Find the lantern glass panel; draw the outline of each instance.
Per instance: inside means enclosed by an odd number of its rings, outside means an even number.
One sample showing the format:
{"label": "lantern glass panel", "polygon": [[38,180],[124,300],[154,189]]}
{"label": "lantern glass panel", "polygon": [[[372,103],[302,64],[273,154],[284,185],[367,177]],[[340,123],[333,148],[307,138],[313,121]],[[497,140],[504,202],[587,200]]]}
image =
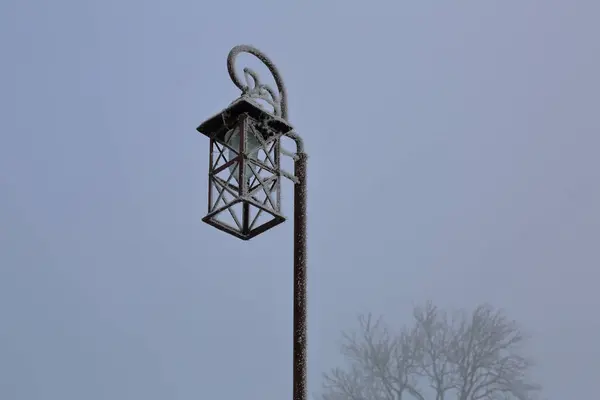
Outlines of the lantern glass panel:
{"label": "lantern glass panel", "polygon": [[[245,136],[246,141],[245,146],[245,153],[249,159],[257,161],[259,152],[262,148],[262,144],[254,134],[253,134],[251,130],[247,130]],[[238,128],[233,130],[229,131],[225,137],[225,140],[230,149],[228,149],[228,159],[231,160],[238,156],[240,144],[240,137]],[[245,179],[248,184],[254,175],[253,170],[256,172],[256,167],[250,163],[246,163],[244,174]],[[232,173],[236,170],[237,164],[233,164],[228,168]],[[237,172],[233,177],[233,178],[239,185]]]}

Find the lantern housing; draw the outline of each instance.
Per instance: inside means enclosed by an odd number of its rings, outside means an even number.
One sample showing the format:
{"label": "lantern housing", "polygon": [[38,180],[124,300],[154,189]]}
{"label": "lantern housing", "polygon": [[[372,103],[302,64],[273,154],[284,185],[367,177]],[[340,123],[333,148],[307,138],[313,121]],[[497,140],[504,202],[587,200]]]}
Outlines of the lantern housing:
{"label": "lantern housing", "polygon": [[210,155],[208,201],[208,212],[203,221],[225,232],[244,240],[248,240],[285,221],[285,217],[281,214],[281,191],[280,140],[281,136],[293,130],[292,126],[285,120],[266,111],[257,103],[247,96],[242,96],[225,109],[200,125],[196,130],[210,138]]}

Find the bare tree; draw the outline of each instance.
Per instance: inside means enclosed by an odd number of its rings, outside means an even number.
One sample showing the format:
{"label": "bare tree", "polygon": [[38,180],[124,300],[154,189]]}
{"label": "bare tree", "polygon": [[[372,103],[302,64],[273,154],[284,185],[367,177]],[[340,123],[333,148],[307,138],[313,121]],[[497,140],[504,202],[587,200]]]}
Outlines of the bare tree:
{"label": "bare tree", "polygon": [[346,368],[336,368],[324,375],[322,400],[449,400],[532,400],[541,388],[529,381],[528,374],[532,366],[531,361],[522,355],[522,345],[526,339],[516,323],[506,318],[502,312],[487,305],[480,306],[468,314],[463,312],[450,315],[429,303],[414,310],[414,325],[395,333],[380,319],[374,320],[371,315],[359,317],[359,331],[344,335],[341,351],[347,362]]}

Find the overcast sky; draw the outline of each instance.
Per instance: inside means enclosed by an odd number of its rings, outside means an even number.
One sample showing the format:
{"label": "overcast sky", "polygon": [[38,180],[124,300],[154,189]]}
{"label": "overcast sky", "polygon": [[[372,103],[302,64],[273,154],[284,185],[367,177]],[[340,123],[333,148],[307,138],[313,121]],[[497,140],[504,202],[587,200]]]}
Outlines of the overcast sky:
{"label": "overcast sky", "polygon": [[[320,373],[341,363],[338,348],[341,330],[355,327],[358,312],[382,313],[391,324],[408,323],[412,306],[430,299],[444,308],[470,308],[485,301],[502,308],[534,335],[529,350],[539,363],[536,373],[549,400],[596,398],[600,359],[600,263],[600,148],[598,108],[600,104],[600,2],[592,0],[484,1],[310,1],[2,0],[0,8],[0,396],[4,400],[118,400],[143,399],[278,400],[291,398],[292,220],[246,243],[200,222],[206,211],[208,140],[195,131],[199,123],[225,107],[240,94],[227,75],[226,56],[235,44],[254,44],[275,60],[288,86],[290,119],[305,140],[309,158],[309,376],[311,393],[320,389]],[[291,184],[285,184],[284,213],[292,216]],[[239,58],[238,67],[258,65],[250,56]]]}

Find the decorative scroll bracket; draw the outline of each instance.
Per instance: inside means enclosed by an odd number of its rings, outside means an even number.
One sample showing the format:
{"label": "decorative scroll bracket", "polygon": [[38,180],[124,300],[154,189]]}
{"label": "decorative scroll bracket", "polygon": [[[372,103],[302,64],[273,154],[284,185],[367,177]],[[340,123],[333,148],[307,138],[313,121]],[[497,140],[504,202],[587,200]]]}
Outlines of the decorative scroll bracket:
{"label": "decorative scroll bracket", "polygon": [[[278,70],[273,62],[263,53],[255,47],[248,45],[240,45],[233,47],[228,56],[227,61],[228,71],[231,79],[236,86],[242,91],[242,96],[259,99],[265,101],[273,107],[275,116],[280,117],[287,121],[288,120],[287,99],[286,89]],[[245,85],[239,79],[235,71],[235,59],[239,54],[244,52],[251,54],[258,58],[269,70],[273,76],[277,86],[278,94],[268,85],[261,82],[258,74],[250,68],[243,68]]]}

